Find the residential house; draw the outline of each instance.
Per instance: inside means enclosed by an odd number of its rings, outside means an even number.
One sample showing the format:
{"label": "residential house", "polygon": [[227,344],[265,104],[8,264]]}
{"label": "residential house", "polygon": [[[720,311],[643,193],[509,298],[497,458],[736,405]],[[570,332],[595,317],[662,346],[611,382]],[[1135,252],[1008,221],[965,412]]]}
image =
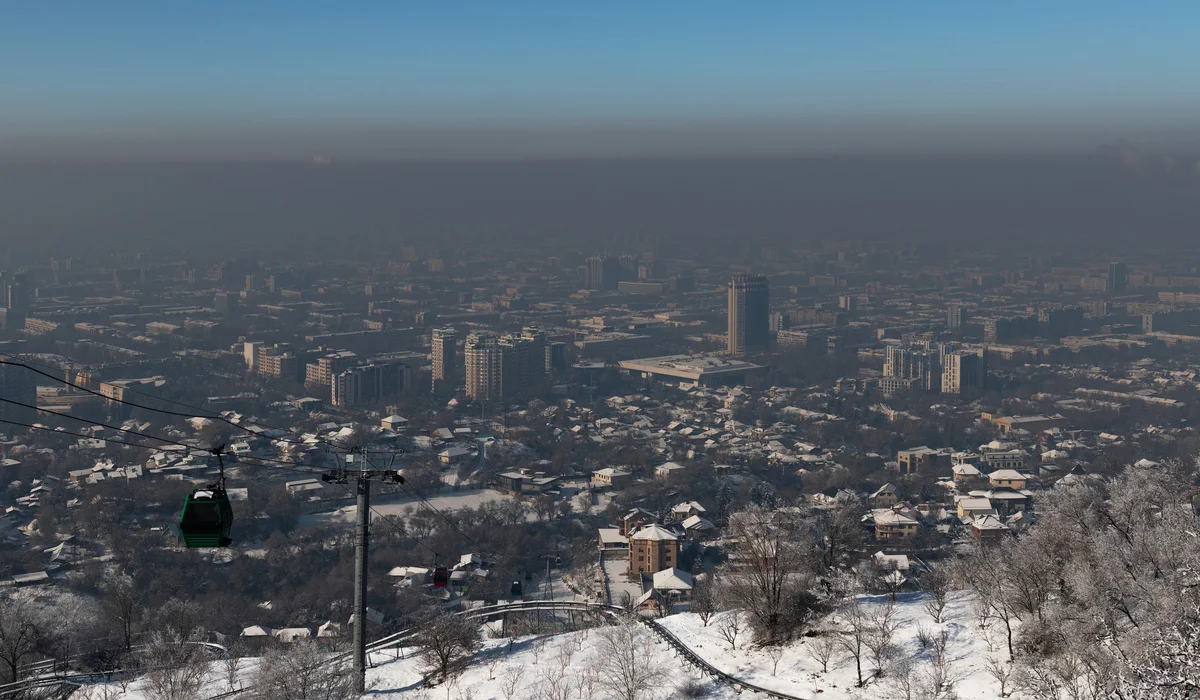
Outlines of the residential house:
{"label": "residential house", "polygon": [[1027,486],[1028,477],[1024,474],[1013,469],[1000,469],[989,474],[988,477],[989,482],[993,488],[1007,488],[1017,490],[1024,490]]}
{"label": "residential house", "polygon": [[989,514],[975,517],[970,523],[972,535],[980,544],[998,544],[1011,534],[1011,530],[995,516]]}
{"label": "residential house", "polygon": [[646,572],[653,573],[676,566],[679,562],[680,544],[678,536],[660,525],[652,524],[640,529],[630,535],[629,571],[636,573]]}
{"label": "residential house", "polygon": [[957,515],[960,520],[966,521],[980,515],[996,515],[995,511],[990,499],[983,497],[965,497],[957,499],[956,505]]}
{"label": "residential house", "polygon": [[716,529],[714,524],[706,519],[698,515],[693,515],[680,523],[689,537],[696,539],[703,537],[708,533]]}
{"label": "residential house", "polygon": [[949,450],[935,450],[925,446],[921,446],[913,448],[897,451],[897,469],[900,474],[909,474],[921,472],[934,473],[947,469],[951,466],[952,454]]}
{"label": "residential house", "polygon": [[952,466],[953,482],[957,485],[967,487],[978,483],[984,479],[982,473],[974,464],[965,463]]}
{"label": "residential house", "polygon": [[880,540],[890,540],[906,538],[916,533],[919,526],[919,522],[915,514],[906,508],[894,507],[893,508],[873,510],[871,515],[874,525],[876,538]]}
{"label": "residential house", "polygon": [[690,517],[700,515],[704,515],[707,511],[702,505],[695,501],[689,501],[677,505],[672,508],[672,515],[675,520],[682,521]]}
{"label": "residential house", "polygon": [[621,516],[621,535],[627,536],[641,527],[658,522],[658,518],[654,514],[640,508],[635,508]]}
{"label": "residential house", "polygon": [[1014,448],[1012,449],[986,449],[982,451],[982,458],[987,467],[992,470],[1002,469],[1025,469],[1030,459],[1029,453],[1021,449]]}
{"label": "residential house", "polygon": [[688,599],[693,588],[693,577],[689,572],[673,567],[656,572],[652,576],[652,587],[664,595],[667,599],[682,600]]}
{"label": "residential house", "polygon": [[616,490],[620,490],[626,488],[632,484],[632,476],[629,472],[610,467],[607,467],[593,472],[592,479],[593,483],[599,486],[606,486]]}
{"label": "residential house", "polygon": [[438,458],[441,463],[449,465],[457,464],[466,460],[472,456],[472,452],[464,447],[453,446],[439,452]]}
{"label": "residential house", "polygon": [[619,553],[623,556],[627,554],[629,547],[629,540],[627,536],[623,535],[619,528],[598,528],[598,548],[602,551],[606,552]]}
{"label": "residential house", "polygon": [[899,496],[897,488],[893,485],[888,483],[882,486],[869,496],[868,502],[871,508],[890,508],[899,502]]}
{"label": "residential house", "polygon": [[660,480],[670,483],[678,483],[686,476],[687,470],[683,465],[673,462],[668,462],[655,468],[655,477]]}
{"label": "residential house", "polygon": [[497,484],[499,488],[514,494],[519,494],[523,490],[524,482],[526,478],[525,474],[518,472],[507,472],[497,475]]}

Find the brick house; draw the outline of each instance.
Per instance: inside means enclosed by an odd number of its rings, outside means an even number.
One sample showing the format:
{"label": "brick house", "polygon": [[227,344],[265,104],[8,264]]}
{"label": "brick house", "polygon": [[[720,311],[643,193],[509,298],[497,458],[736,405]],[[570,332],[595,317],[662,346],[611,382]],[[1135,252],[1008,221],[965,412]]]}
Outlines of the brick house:
{"label": "brick house", "polygon": [[655,573],[675,566],[679,563],[680,543],[678,536],[660,525],[652,524],[640,529],[630,535],[629,572],[634,573]]}

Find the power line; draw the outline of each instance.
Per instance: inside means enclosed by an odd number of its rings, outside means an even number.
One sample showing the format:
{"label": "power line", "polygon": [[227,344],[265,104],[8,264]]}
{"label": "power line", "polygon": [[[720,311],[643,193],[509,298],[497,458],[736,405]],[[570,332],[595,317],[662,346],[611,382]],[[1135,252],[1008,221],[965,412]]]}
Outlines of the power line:
{"label": "power line", "polygon": [[[126,389],[128,391],[166,402],[184,406],[202,414],[186,413],[148,406],[120,398],[111,397],[82,385],[69,381],[64,377],[60,378],[22,362],[14,362],[6,360],[0,360],[0,366],[9,366],[22,367],[39,375],[111,402],[175,417],[192,418],[200,417],[220,421],[256,437],[262,437],[259,433],[211,411],[180,402],[161,398],[142,392]],[[266,430],[277,430],[287,433],[288,431],[261,423],[255,423]],[[333,444],[325,440],[317,438],[328,445],[333,446]],[[305,444],[298,442],[293,442],[293,444]]]}
{"label": "power line", "polygon": [[[108,396],[91,389],[32,367],[25,363],[0,360],[0,365],[22,367],[37,374],[112,402],[166,415],[188,418],[198,417],[190,413],[183,413],[145,405]],[[201,449],[194,446],[183,443],[68,415],[26,404],[0,398],[0,400],[17,405],[115,430],[165,442],[191,449]],[[484,552],[488,549],[463,531],[444,513],[431,503],[424,495],[417,491],[409,491],[402,486],[403,490],[417,497],[423,506],[436,514],[458,534]],[[204,417],[219,420],[233,427],[260,438],[260,434],[221,415],[209,415]],[[290,432],[261,422],[256,422],[260,427],[285,433]],[[339,448],[336,444],[318,436],[317,440],[330,447]],[[179,402],[172,402],[202,412],[206,410]],[[320,469],[324,468],[314,465],[302,465]],[[289,441],[293,444],[306,444],[301,442]]]}
{"label": "power line", "polygon": [[[0,424],[6,424],[41,431],[87,439],[98,439],[109,442],[147,450],[155,453],[176,454],[174,450],[158,446],[148,445],[106,437],[102,438],[70,431],[65,429],[26,423],[4,419],[0,419]],[[251,458],[264,462],[252,466],[268,468],[275,468],[292,472],[309,474],[316,473],[311,469],[299,469],[269,462],[260,458]],[[210,450],[192,446],[184,446],[189,450],[194,450],[208,453]],[[313,465],[301,465],[301,466],[317,468]],[[246,457],[239,457],[239,462]]]}

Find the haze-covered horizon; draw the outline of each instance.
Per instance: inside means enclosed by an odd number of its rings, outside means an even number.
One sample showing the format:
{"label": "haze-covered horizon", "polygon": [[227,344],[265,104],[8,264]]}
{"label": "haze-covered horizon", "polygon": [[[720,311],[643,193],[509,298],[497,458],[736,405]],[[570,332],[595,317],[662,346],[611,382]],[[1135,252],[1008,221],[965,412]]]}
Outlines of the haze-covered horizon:
{"label": "haze-covered horizon", "polygon": [[336,253],[377,258],[395,254],[402,240],[441,246],[517,246],[549,241],[586,252],[640,240],[723,254],[757,244],[800,245],[821,240],[884,240],[988,249],[1014,246],[1127,245],[1191,245],[1200,226],[1200,173],[1194,159],[1160,157],[1128,149],[1079,158],[937,158],[450,161],[307,164],[291,163],[89,163],[0,165],[0,244],[39,255],[66,255],[142,246],[207,252],[260,246],[275,250],[320,248],[337,239]]}

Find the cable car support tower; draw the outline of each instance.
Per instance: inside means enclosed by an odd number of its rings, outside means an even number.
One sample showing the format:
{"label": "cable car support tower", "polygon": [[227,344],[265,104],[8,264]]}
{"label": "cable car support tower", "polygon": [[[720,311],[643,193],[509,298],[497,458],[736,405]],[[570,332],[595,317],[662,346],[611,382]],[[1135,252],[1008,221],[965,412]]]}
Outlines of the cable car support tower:
{"label": "cable car support tower", "polygon": [[369,460],[369,455],[360,447],[350,448],[345,456],[345,467],[321,474],[322,481],[343,484],[353,479],[356,483],[355,577],[353,609],[353,676],[356,691],[360,694],[365,693],[367,641],[366,628],[367,567],[368,561],[370,506],[370,484],[373,479],[403,484],[404,478],[394,469],[377,469]]}

